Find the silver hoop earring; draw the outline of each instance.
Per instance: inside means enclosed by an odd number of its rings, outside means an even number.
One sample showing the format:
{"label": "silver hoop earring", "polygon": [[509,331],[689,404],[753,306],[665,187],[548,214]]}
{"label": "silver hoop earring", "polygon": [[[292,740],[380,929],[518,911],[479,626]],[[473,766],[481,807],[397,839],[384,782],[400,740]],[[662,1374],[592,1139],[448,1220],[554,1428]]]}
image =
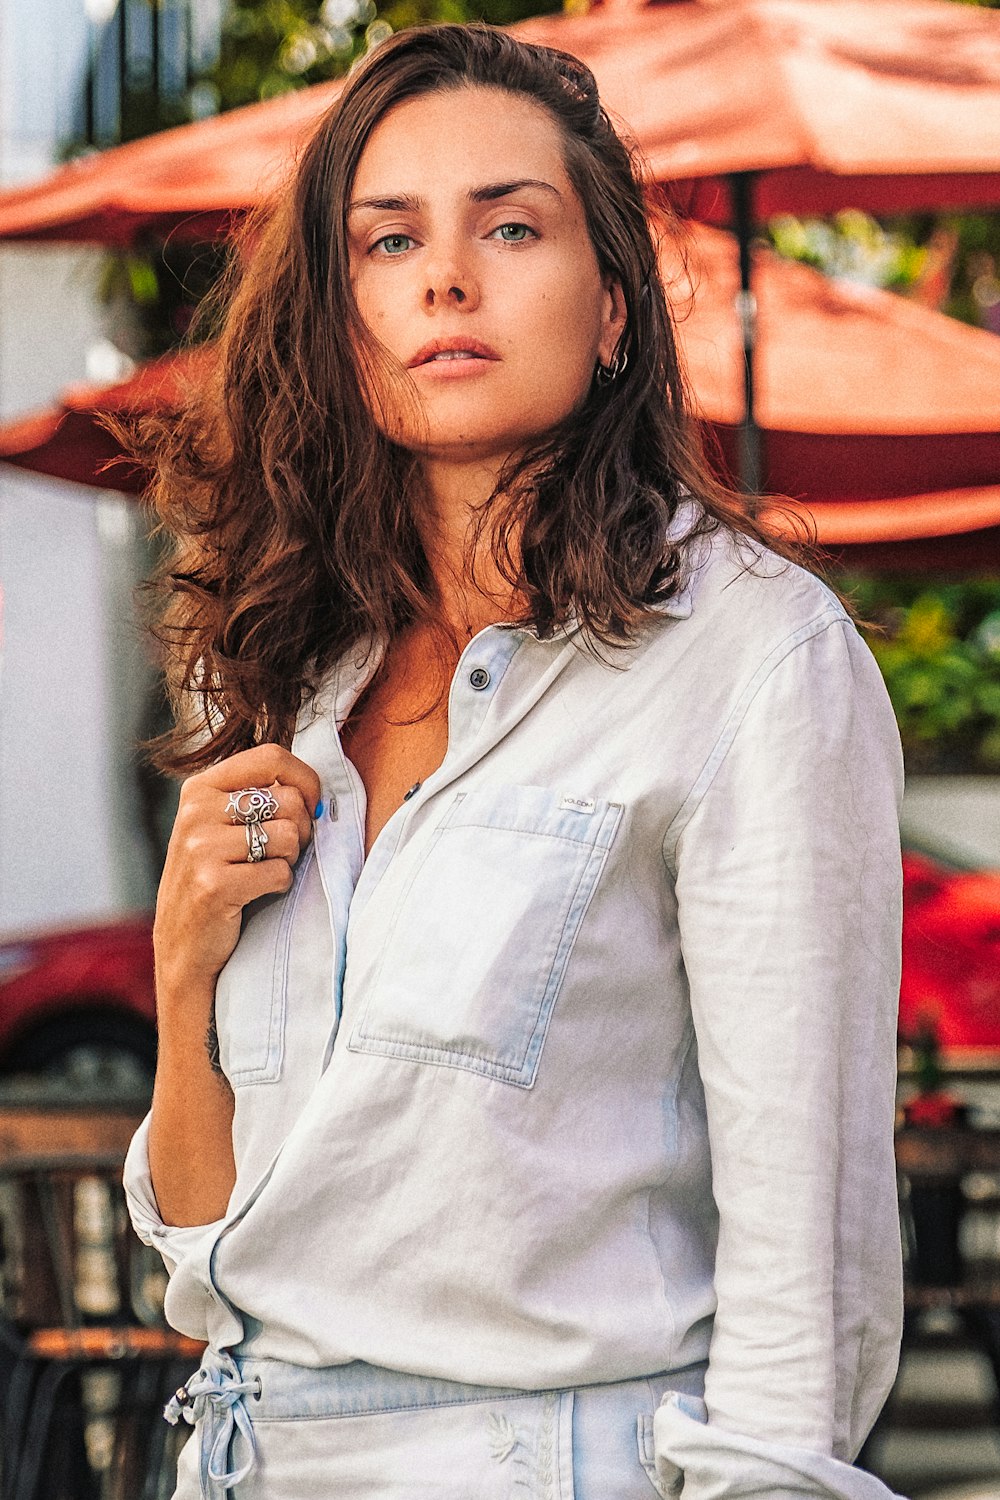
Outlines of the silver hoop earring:
{"label": "silver hoop earring", "polygon": [[597,384],[608,385],[618,378],[624,371],[627,366],[628,360],[627,352],[616,353],[607,366],[598,363],[596,371]]}

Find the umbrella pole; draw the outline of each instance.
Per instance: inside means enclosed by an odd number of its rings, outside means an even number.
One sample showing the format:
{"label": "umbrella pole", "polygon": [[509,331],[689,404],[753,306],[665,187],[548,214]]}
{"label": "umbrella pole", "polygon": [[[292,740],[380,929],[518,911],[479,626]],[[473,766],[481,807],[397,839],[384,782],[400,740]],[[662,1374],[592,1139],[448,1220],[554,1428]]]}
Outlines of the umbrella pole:
{"label": "umbrella pole", "polygon": [[740,289],[735,298],[735,307],[740,324],[744,357],[744,415],[739,434],[739,475],[743,491],[750,496],[760,494],[762,486],[762,452],[761,435],[755,416],[754,365],[757,303],[751,285],[751,241],[754,225],[753,196],[754,172],[735,172],[729,178],[735,230],[739,249]]}

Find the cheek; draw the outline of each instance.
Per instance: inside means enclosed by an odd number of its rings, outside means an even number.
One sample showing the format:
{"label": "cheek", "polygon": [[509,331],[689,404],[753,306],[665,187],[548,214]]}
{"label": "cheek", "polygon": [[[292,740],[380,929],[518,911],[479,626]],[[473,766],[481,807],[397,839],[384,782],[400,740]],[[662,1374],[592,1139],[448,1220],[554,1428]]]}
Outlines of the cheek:
{"label": "cheek", "polygon": [[375,295],[363,276],[353,283],[353,288],[356,306],[361,319],[367,328],[378,336],[380,329],[384,328],[389,310]]}
{"label": "cheek", "polygon": [[534,344],[539,365],[545,368],[547,378],[562,391],[588,387],[597,361],[601,332],[599,304],[587,294],[582,295],[577,284],[555,290],[539,300],[537,337]]}
{"label": "cheek", "polygon": [[398,321],[404,299],[402,287],[385,286],[383,279],[366,273],[366,267],[361,265],[352,277],[352,289],[357,310],[362,321],[370,331],[383,341],[391,336],[394,321]]}

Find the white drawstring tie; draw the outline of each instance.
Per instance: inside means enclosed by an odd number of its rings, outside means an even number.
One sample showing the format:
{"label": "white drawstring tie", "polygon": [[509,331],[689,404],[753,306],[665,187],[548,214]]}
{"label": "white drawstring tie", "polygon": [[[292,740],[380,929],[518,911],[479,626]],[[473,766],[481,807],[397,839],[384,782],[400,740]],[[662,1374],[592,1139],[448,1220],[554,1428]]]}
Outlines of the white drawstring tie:
{"label": "white drawstring tie", "polygon": [[[256,1462],[256,1441],[245,1399],[248,1394],[260,1396],[260,1378],[244,1382],[230,1354],[207,1349],[199,1369],[173,1396],[164,1408],[164,1418],[174,1426],[182,1418],[190,1424],[200,1423],[200,1469],[203,1500],[215,1500],[219,1491],[224,1495],[250,1474]],[[230,1444],[236,1432],[242,1435],[249,1450],[245,1461],[238,1467],[228,1468]]]}

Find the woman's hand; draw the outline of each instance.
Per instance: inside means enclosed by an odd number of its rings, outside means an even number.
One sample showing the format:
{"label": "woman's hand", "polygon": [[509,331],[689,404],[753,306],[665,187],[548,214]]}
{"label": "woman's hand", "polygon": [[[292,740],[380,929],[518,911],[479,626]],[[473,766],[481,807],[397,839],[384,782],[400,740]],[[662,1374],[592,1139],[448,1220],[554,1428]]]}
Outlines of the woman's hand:
{"label": "woman's hand", "polygon": [[[312,768],[280,746],[269,744],[241,752],[189,778],[183,786],[157,899],[154,933],[158,996],[196,992],[212,985],[240,938],[242,909],[256,898],[289,889],[294,865],[311,835],[312,814],[320,798],[320,781]],[[233,823],[227,805],[231,793],[252,786],[269,788],[279,810],[262,827],[267,836],[266,859],[250,863],[245,826]]]}

